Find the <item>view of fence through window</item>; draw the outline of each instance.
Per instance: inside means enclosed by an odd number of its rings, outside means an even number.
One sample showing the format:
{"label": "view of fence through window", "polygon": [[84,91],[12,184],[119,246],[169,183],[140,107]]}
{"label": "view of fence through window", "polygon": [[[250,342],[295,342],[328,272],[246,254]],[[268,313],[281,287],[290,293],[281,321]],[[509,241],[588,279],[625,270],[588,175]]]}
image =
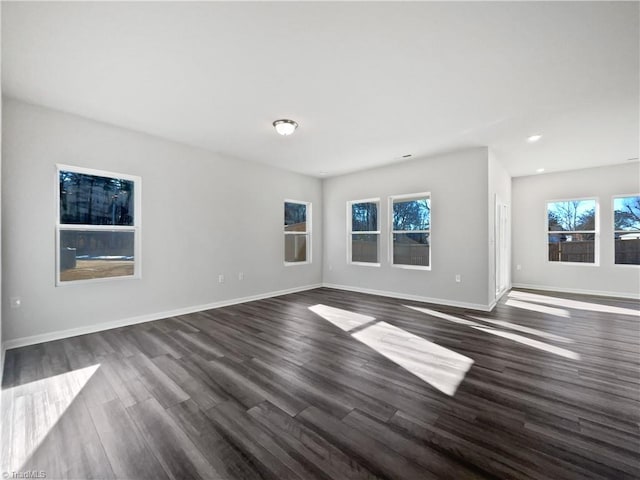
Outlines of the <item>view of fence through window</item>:
{"label": "view of fence through window", "polygon": [[615,197],[613,202],[614,218],[615,264],[623,264],[640,265],[640,196]]}
{"label": "view of fence through window", "polygon": [[308,212],[308,203],[294,202],[289,201],[284,203],[284,226],[285,242],[284,261],[287,263],[302,263],[308,261],[309,233],[307,218]]}
{"label": "view of fence through window", "polygon": [[584,200],[575,200],[552,202],[547,203],[548,235],[548,260],[555,262],[595,263],[596,223],[596,202],[594,198]]}
{"label": "view of fence through window", "polygon": [[430,266],[430,197],[426,194],[418,194],[409,196],[392,197],[392,237],[393,265],[402,265],[426,267]]}
{"label": "view of fence through window", "polygon": [[62,282],[126,276],[133,276],[135,271],[135,247],[136,243],[135,200],[136,191],[134,179],[88,173],[83,170],[60,169],[58,177],[59,185],[59,216],[57,224],[59,249],[58,267],[59,273],[58,281]]}
{"label": "view of fence through window", "polygon": [[379,264],[379,236],[378,201],[364,201],[351,203],[351,261],[357,263],[366,263]]}

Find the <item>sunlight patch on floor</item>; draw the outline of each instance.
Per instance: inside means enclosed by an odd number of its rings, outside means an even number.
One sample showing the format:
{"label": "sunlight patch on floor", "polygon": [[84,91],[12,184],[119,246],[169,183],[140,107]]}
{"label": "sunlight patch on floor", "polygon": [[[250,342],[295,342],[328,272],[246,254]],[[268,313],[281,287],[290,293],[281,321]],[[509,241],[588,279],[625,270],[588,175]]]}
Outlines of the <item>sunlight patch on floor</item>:
{"label": "sunlight patch on floor", "polygon": [[2,390],[2,429],[1,468],[3,472],[19,472],[24,464],[37,449],[50,431],[62,417],[67,409],[101,365],[97,364],[91,366],[38,380]]}
{"label": "sunlight patch on floor", "polygon": [[375,317],[359,314],[342,309],[328,306],[320,304],[310,307],[308,309],[345,331],[349,331],[353,329],[375,320]]}
{"label": "sunlight patch on floor", "polygon": [[498,336],[509,339],[522,344],[567,358],[575,360],[580,360],[580,355],[576,352],[533,339],[514,333],[495,329],[490,327],[476,326],[476,329]]}
{"label": "sunlight patch on floor", "polygon": [[566,308],[605,313],[625,315],[640,316],[640,310],[586,302],[543,295],[526,292],[516,291],[511,291],[508,295],[509,298],[547,304]]}
{"label": "sunlight patch on floor", "polygon": [[350,333],[352,337],[366,345],[440,391],[448,395],[453,396],[474,361],[470,358],[448,349],[386,322],[377,321],[372,317],[329,306],[319,304],[308,308],[313,312],[345,331]]}
{"label": "sunlight patch on floor", "polygon": [[573,351],[569,350],[536,340],[517,334],[496,329],[483,324],[458,317],[427,308],[405,305],[407,308],[424,313],[428,315],[450,321],[456,323],[468,326],[471,328],[514,341],[534,348],[552,353],[561,356],[575,360],[580,360],[580,355]]}
{"label": "sunlight patch on floor", "polygon": [[407,308],[417,311],[456,323],[472,327],[480,325],[478,323],[456,316],[448,314],[427,308],[404,305]]}
{"label": "sunlight patch on floor", "polygon": [[570,313],[568,310],[523,301],[510,298],[505,302],[505,305],[509,306],[528,310],[546,314],[549,314],[561,317],[568,318],[570,317]]}
{"label": "sunlight patch on floor", "polygon": [[525,326],[505,321],[485,318],[471,315],[468,316],[473,319],[494,325],[534,335],[562,343],[574,343],[574,340],[551,333]]}
{"label": "sunlight patch on floor", "polygon": [[365,344],[447,395],[453,396],[459,385],[474,362],[472,359],[385,322],[378,322],[353,334],[353,337]]}

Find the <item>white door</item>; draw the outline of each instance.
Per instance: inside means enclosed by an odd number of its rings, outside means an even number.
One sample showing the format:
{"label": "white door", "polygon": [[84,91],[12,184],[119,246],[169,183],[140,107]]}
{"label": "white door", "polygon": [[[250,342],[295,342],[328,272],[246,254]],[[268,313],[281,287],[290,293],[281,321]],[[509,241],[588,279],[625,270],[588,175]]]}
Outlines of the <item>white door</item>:
{"label": "white door", "polygon": [[495,277],[496,297],[500,295],[507,289],[509,272],[509,211],[508,206],[500,201],[496,195],[495,214]]}

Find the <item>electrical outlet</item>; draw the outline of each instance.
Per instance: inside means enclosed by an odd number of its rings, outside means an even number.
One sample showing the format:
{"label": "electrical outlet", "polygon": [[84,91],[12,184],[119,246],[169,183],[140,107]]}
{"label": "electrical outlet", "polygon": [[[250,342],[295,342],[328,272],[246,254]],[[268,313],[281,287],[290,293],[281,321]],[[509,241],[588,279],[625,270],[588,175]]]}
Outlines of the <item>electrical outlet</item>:
{"label": "electrical outlet", "polygon": [[11,297],[10,300],[10,307],[14,309],[20,308],[22,304],[21,301],[20,297]]}
{"label": "electrical outlet", "polygon": [[238,275],[238,280],[241,281],[244,279],[244,274],[243,272],[239,272]]}
{"label": "electrical outlet", "polygon": [[461,281],[461,276],[460,274],[456,274],[455,277],[455,281],[458,283],[462,282]]}
{"label": "electrical outlet", "polygon": [[224,275],[222,274],[221,273],[218,277],[219,284],[220,283],[224,283]]}

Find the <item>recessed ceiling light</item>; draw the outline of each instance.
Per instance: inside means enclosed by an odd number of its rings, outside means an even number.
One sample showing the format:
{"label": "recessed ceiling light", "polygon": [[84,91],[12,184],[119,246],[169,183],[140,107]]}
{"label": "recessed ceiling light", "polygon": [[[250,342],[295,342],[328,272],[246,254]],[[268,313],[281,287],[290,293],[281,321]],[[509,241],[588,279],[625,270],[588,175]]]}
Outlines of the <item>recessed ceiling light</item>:
{"label": "recessed ceiling light", "polygon": [[538,134],[534,134],[536,135],[529,136],[527,139],[527,142],[530,143],[534,143],[538,141],[542,138],[542,135]]}
{"label": "recessed ceiling light", "polygon": [[543,168],[539,168],[535,171],[538,173],[542,173],[546,170]]}
{"label": "recessed ceiling light", "polygon": [[273,124],[278,134],[285,136],[291,135],[296,129],[298,125],[295,121],[287,119],[280,119],[273,122]]}

